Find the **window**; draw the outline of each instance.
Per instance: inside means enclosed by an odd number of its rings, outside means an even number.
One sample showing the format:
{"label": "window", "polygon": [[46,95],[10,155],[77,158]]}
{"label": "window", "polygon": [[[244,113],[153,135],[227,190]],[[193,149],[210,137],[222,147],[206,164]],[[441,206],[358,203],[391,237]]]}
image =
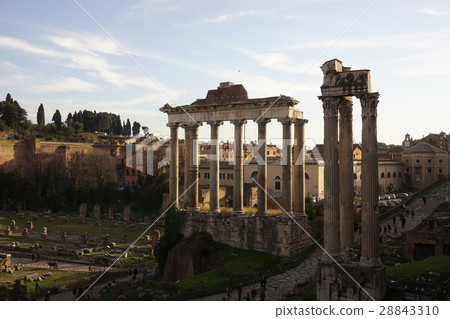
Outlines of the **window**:
{"label": "window", "polygon": [[383,178],[385,178],[385,176],[384,172],[382,172],[380,177]]}
{"label": "window", "polygon": [[420,159],[416,159],[415,162],[416,164],[420,164]]}
{"label": "window", "polygon": [[415,170],[415,174],[417,175],[421,175],[421,167],[416,167]]}
{"label": "window", "polygon": [[208,172],[209,173],[204,173],[204,179],[210,179],[210,173]]}
{"label": "window", "polygon": [[438,161],[440,165],[441,164],[443,163],[443,159],[440,158]]}
{"label": "window", "polygon": [[427,168],[427,171],[430,175],[432,172],[432,168]]}
{"label": "window", "polygon": [[406,168],[405,171],[407,173],[409,173],[409,168]]}
{"label": "window", "polygon": [[275,177],[274,188],[276,190],[281,190],[281,178],[278,176]]}
{"label": "window", "polygon": [[398,177],[397,176],[395,171],[392,176],[394,178]]}
{"label": "window", "polygon": [[405,162],[407,164],[409,164],[409,159],[406,159]]}
{"label": "window", "polygon": [[439,174],[443,174],[443,169],[441,168],[438,169]]}
{"label": "window", "polygon": [[258,172],[257,171],[253,171],[251,175],[251,178],[256,179],[258,175]]}
{"label": "window", "polygon": [[227,173],[227,179],[229,180],[233,180],[233,174],[231,173]]}
{"label": "window", "polygon": [[[401,178],[402,176],[401,172],[398,173],[398,178]],[[408,169],[408,171],[409,171],[409,170]]]}
{"label": "window", "polygon": [[432,159],[427,159],[427,163],[430,164],[432,163]]}
{"label": "window", "polygon": [[310,179],[310,175],[306,172],[305,173],[305,180],[309,180]]}
{"label": "window", "polygon": [[219,175],[219,179],[221,179],[225,180],[225,173],[220,173]]}
{"label": "window", "polygon": [[387,174],[387,178],[391,178],[391,173],[389,171]]}
{"label": "window", "polygon": [[267,155],[270,155],[270,151],[267,151]]}

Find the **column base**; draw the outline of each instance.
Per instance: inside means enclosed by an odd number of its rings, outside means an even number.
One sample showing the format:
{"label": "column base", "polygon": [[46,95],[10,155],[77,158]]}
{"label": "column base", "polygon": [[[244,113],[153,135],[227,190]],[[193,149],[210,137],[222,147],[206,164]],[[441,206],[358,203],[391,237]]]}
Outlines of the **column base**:
{"label": "column base", "polygon": [[220,213],[220,209],[212,209],[214,210],[210,210],[210,213],[216,214]]}
{"label": "column base", "polygon": [[373,258],[361,257],[360,259],[359,266],[365,268],[377,268],[383,266],[379,257]]}
{"label": "column base", "polygon": [[244,213],[244,211],[242,210],[233,210],[232,213],[234,215],[239,215]]}
{"label": "column base", "polygon": [[199,207],[187,207],[187,211],[194,212],[198,212],[200,211]]}
{"label": "column base", "polygon": [[354,263],[343,263],[339,265],[319,262],[317,278],[317,300],[322,301],[358,301],[383,300],[386,292],[386,270],[384,266],[376,268],[363,268]]}

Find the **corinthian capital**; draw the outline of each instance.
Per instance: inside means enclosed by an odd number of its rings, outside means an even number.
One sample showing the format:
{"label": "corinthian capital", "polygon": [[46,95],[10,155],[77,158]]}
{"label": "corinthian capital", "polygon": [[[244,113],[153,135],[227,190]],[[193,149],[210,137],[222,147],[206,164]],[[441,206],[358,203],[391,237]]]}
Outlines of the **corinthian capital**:
{"label": "corinthian capital", "polygon": [[360,99],[362,110],[362,117],[375,116],[376,118],[377,114],[377,107],[379,100],[378,101],[379,95],[379,93],[375,92],[377,93],[368,93],[363,95],[359,97]]}
{"label": "corinthian capital", "polygon": [[326,117],[333,117],[338,115],[339,98],[335,97],[322,96],[318,98],[322,101],[323,105],[324,115]]}

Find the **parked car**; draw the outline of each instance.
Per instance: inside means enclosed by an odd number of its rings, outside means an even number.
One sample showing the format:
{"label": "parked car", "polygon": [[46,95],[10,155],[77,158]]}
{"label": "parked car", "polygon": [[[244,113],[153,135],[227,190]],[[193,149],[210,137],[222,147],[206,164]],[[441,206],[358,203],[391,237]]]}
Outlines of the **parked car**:
{"label": "parked car", "polygon": [[399,198],[405,198],[409,197],[409,194],[407,193],[400,193],[396,194],[396,197]]}
{"label": "parked car", "polygon": [[390,199],[389,196],[385,194],[382,194],[378,196],[378,199],[381,200],[389,200]]}
{"label": "parked car", "polygon": [[378,201],[378,206],[381,207],[387,207],[387,205],[386,201],[382,200]]}
{"label": "parked car", "polygon": [[391,199],[395,199],[396,197],[396,195],[394,194],[388,194],[390,200]]}
{"label": "parked car", "polygon": [[386,201],[387,206],[390,207],[395,207],[396,205],[394,202],[389,200],[390,201]]}

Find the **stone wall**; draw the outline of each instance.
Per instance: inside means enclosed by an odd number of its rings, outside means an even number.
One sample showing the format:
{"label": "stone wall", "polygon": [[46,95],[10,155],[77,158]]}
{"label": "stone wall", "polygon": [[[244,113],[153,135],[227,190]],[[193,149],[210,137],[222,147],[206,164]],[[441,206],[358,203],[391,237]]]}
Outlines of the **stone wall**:
{"label": "stone wall", "polygon": [[[244,215],[222,215],[199,212],[186,212],[185,223],[183,232],[185,236],[190,236],[199,232],[206,232],[210,234],[215,241],[231,246],[243,249],[261,251],[273,255],[290,257],[298,255],[311,243],[311,240],[305,232],[290,218],[286,216],[274,216],[276,217],[264,216],[259,217]],[[306,217],[305,219],[296,221],[306,229],[309,228]]]}
{"label": "stone wall", "polygon": [[430,247],[434,246],[434,256],[441,256],[446,254],[446,250],[445,248],[450,246],[450,233],[433,233],[422,231],[411,231],[406,233],[406,242],[404,246],[404,256],[412,261],[414,261],[421,258],[416,253],[416,244],[425,245],[430,245]]}

